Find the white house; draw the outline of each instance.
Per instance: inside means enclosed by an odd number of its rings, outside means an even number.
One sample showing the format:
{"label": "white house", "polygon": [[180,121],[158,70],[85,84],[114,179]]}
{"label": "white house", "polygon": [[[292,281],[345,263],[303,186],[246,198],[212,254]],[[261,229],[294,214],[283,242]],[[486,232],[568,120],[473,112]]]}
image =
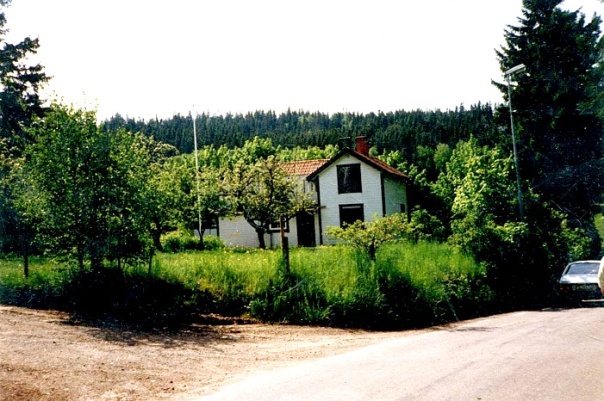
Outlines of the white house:
{"label": "white house", "polygon": [[[398,170],[369,155],[369,147],[365,137],[357,137],[356,142],[356,150],[344,149],[331,159],[284,163],[283,167],[287,173],[303,181],[305,191],[310,191],[316,202],[315,213],[300,213],[289,220],[286,232],[290,246],[314,246],[333,243],[324,233],[328,226],[338,226],[358,220],[369,221],[375,216],[381,217],[397,213],[408,213],[407,185],[409,177]],[[258,247],[257,232],[241,217],[219,219],[218,234],[227,246]],[[280,246],[280,228],[276,226],[265,237],[267,246]]]}

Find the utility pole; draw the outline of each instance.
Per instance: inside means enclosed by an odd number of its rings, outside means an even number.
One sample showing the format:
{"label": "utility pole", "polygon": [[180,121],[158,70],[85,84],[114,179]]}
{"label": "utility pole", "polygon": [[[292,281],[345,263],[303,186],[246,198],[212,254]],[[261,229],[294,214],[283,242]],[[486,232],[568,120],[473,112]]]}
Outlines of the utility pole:
{"label": "utility pole", "polygon": [[520,64],[508,70],[504,74],[506,79],[508,91],[508,101],[511,125],[511,131],[513,147],[513,152],[515,165],[517,186],[519,209],[520,221],[523,221],[523,199],[520,180],[519,167],[517,153],[515,134],[515,129],[514,125],[512,103],[511,90],[510,77],[515,73],[525,69],[527,67],[523,64]]}

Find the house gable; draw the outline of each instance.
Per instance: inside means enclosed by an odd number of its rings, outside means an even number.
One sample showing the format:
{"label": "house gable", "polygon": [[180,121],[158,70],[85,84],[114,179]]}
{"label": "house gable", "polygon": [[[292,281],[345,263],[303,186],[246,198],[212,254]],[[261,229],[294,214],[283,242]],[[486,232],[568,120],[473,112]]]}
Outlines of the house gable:
{"label": "house gable", "polygon": [[343,157],[350,156],[373,167],[374,168],[396,180],[409,180],[410,177],[384,162],[378,159],[364,154],[351,149],[344,149],[337,154],[337,155],[321,164],[316,170],[307,176],[307,181],[312,181],[321,174],[323,171],[339,161]]}
{"label": "house gable", "polygon": [[[345,149],[307,176],[307,180],[313,182],[316,188],[318,205],[318,219],[321,244],[334,242],[329,238],[325,237],[324,233],[327,227],[334,226],[340,226],[344,223],[348,223],[357,216],[366,221],[371,220],[374,216],[381,217],[398,213],[408,213],[407,184],[410,180],[408,176],[378,159],[372,157],[367,154],[367,147],[357,141],[357,150]],[[343,183],[344,179],[354,180],[358,178],[358,182]]]}
{"label": "house gable", "polygon": [[[333,239],[326,237],[324,233],[328,226],[340,226],[344,223],[349,223],[357,219],[370,220],[375,216],[381,217],[401,212],[408,212],[407,199],[407,184],[410,179],[407,175],[379,160],[368,155],[368,148],[364,138],[357,138],[357,150],[344,149],[331,159],[285,162],[280,165],[288,175],[304,184],[303,189],[311,193],[316,203],[315,211],[296,216],[290,220],[288,238],[292,246],[313,246],[317,244],[334,243]],[[253,229],[240,217],[229,219],[221,219],[220,236],[230,246],[250,246],[255,242]],[[280,246],[279,233],[268,232],[265,241],[270,246]]]}

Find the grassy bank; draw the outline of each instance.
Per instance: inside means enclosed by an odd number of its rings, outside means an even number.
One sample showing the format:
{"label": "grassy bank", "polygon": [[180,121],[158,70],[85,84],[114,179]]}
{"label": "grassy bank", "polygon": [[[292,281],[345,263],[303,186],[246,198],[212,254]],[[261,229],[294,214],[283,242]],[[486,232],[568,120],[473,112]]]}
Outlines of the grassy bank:
{"label": "grassy bank", "polygon": [[218,313],[235,316],[248,315],[265,321],[385,329],[422,326],[487,314],[492,295],[483,282],[485,273],[483,267],[443,244],[420,243],[416,244],[393,244],[379,250],[376,261],[372,262],[352,249],[345,246],[291,249],[290,271],[285,270],[279,250],[218,250],[198,252],[164,253],[157,255],[151,266],[150,275],[147,267],[129,267],[121,271],[109,268],[101,272],[80,271],[51,259],[36,259],[31,262],[29,279],[23,279],[21,260],[8,258],[0,259],[0,302],[38,307],[51,307],[91,314],[109,314],[120,318],[156,324],[158,320],[162,323],[177,324],[197,313]]}

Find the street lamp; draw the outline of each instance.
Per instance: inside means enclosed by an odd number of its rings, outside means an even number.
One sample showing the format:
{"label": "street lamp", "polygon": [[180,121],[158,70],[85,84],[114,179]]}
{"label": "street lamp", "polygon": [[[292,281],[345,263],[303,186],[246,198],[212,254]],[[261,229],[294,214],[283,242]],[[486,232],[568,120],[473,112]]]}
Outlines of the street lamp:
{"label": "street lamp", "polygon": [[519,64],[508,70],[504,74],[507,83],[508,93],[508,101],[510,117],[511,125],[511,130],[513,146],[513,152],[515,165],[517,185],[518,197],[520,220],[523,221],[523,206],[522,195],[518,162],[516,145],[513,115],[511,92],[510,77],[514,74],[525,69],[526,68],[525,64]]}

